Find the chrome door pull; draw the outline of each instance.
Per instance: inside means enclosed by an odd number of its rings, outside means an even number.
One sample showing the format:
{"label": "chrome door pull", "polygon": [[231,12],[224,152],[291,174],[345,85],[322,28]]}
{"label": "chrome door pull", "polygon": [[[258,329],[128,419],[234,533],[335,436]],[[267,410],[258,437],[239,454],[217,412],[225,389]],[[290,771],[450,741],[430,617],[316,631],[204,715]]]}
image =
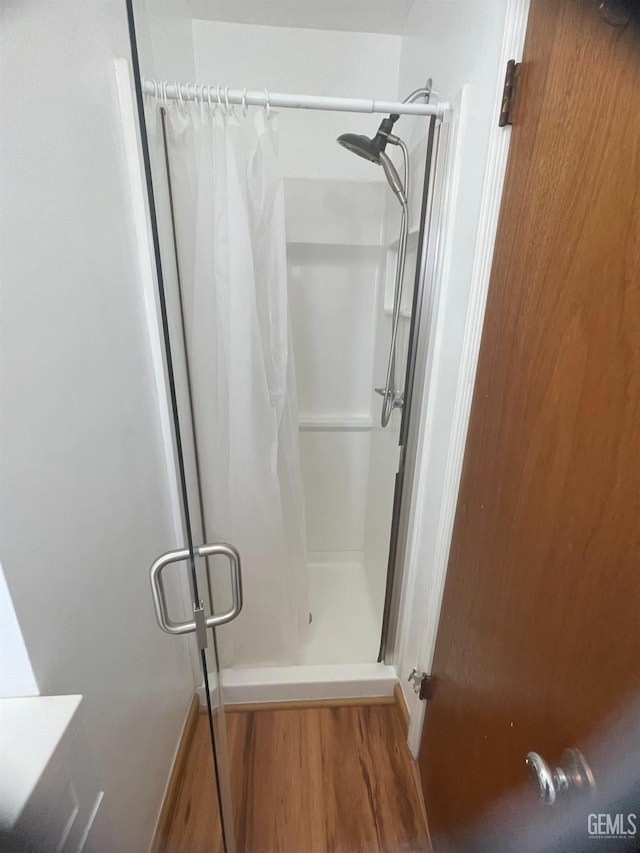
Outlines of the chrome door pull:
{"label": "chrome door pull", "polygon": [[[162,573],[169,564],[184,562],[191,558],[188,548],[165,553],[156,559],[150,570],[150,578],[155,614],[159,627],[168,634],[178,635],[196,632],[199,628],[197,617],[190,621],[175,622],[169,618]],[[206,557],[216,555],[226,556],[230,561],[232,602],[231,607],[222,613],[204,618],[205,628],[215,627],[229,622],[236,618],[241,611],[243,603],[241,565],[240,555],[234,547],[228,544],[218,543],[219,544],[202,545],[195,548],[193,553],[198,557]]]}
{"label": "chrome door pull", "polygon": [[560,793],[569,790],[591,790],[596,787],[592,771],[582,753],[577,748],[570,748],[563,752],[561,764],[554,769],[536,752],[527,753],[526,764],[530,775],[538,784],[540,798],[548,805],[553,805]]}

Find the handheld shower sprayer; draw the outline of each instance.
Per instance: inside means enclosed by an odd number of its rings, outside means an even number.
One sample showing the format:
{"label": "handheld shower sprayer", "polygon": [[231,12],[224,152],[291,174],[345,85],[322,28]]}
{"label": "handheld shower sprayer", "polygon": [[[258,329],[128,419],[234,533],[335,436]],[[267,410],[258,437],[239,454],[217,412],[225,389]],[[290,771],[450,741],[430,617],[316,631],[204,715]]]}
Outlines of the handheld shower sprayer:
{"label": "handheld shower sprayer", "polygon": [[[396,375],[396,349],[404,273],[407,249],[408,218],[409,159],[407,146],[401,138],[393,134],[393,127],[399,118],[399,114],[392,114],[383,119],[374,137],[370,138],[361,134],[344,133],[337,138],[337,142],[346,149],[369,161],[382,166],[388,183],[401,205],[402,213],[397,259],[392,317],[392,332],[385,387],[374,389],[383,397],[381,419],[381,427],[386,427],[389,422],[393,409],[402,407],[404,403],[404,391],[397,388]],[[393,163],[384,150],[389,143],[400,147],[403,157],[404,183],[401,179]],[[405,99],[405,104],[423,98],[428,104],[431,92],[431,79],[424,88],[417,89]]]}
{"label": "handheld shower sprayer", "polygon": [[400,177],[393,163],[385,152],[381,150],[380,155],[380,161],[386,176],[388,183],[402,205],[407,206],[407,197]]}

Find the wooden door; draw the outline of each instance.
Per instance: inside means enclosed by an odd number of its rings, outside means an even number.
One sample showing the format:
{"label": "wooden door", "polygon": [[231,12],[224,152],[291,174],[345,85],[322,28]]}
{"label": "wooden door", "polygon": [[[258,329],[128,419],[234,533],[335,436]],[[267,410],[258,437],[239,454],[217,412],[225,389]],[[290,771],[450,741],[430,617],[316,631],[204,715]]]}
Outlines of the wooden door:
{"label": "wooden door", "polygon": [[[454,849],[523,850],[496,824],[490,847],[483,817],[501,798],[526,782],[520,803],[522,825],[542,827],[558,813],[540,804],[534,784],[526,779],[525,756],[532,749],[554,762],[565,747],[588,745],[590,736],[640,688],[640,33],[633,24],[623,29],[607,25],[594,2],[577,0],[532,0],[509,160],[455,526],[434,662],[435,695],[427,708],[420,763],[428,815],[437,850],[463,826],[469,830]],[[591,849],[585,826],[584,843],[575,850]]]}

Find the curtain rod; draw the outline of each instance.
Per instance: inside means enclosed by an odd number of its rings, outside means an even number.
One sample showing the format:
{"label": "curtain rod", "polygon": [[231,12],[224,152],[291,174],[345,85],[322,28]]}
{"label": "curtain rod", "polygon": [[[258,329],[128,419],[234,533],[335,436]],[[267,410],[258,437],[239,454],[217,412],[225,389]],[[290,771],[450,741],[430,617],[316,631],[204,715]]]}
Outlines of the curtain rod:
{"label": "curtain rod", "polygon": [[449,103],[428,104],[326,96],[290,94],[252,90],[232,90],[227,87],[211,86],[189,83],[169,83],[150,80],[143,80],[143,93],[160,99],[200,101],[214,105],[232,105],[338,111],[361,113],[401,114],[420,116],[434,116],[440,119],[444,118],[450,107]]}

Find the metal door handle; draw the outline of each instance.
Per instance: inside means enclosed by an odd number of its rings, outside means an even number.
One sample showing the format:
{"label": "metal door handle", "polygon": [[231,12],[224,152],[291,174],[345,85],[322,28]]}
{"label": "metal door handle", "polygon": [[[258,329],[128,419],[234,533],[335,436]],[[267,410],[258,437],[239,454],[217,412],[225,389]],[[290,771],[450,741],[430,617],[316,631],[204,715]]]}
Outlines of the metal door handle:
{"label": "metal door handle", "polygon": [[554,769],[536,752],[527,753],[526,762],[530,775],[538,784],[540,797],[545,804],[553,805],[559,794],[565,791],[578,789],[591,790],[596,786],[592,771],[582,753],[576,747],[564,751],[560,765]]}
{"label": "metal door handle", "polygon": [[[191,558],[188,548],[165,553],[156,559],[150,569],[150,578],[155,614],[159,627],[168,634],[178,635],[196,632],[199,627],[196,621],[175,622],[169,618],[162,573],[169,564],[184,562]],[[215,627],[229,622],[236,618],[241,611],[243,603],[241,565],[240,555],[232,545],[222,543],[197,546],[194,550],[195,557],[204,557],[219,555],[225,556],[230,560],[231,578],[232,604],[230,608],[222,613],[206,617],[203,624],[207,627]]]}

